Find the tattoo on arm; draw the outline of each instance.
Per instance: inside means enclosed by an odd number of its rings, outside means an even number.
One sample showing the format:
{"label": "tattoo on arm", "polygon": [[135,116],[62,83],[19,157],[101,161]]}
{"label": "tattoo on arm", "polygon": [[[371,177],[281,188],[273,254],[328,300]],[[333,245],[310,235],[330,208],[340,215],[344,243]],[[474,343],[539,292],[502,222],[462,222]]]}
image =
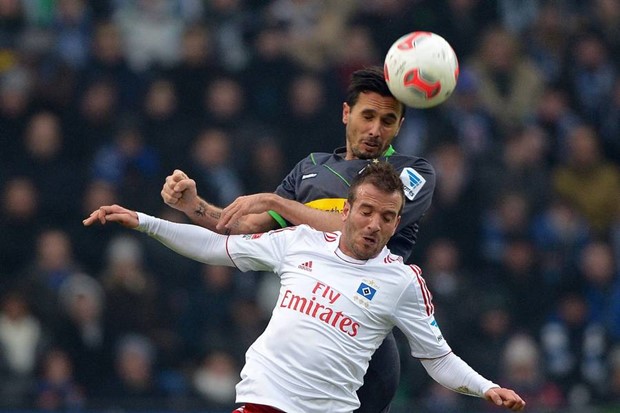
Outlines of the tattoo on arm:
{"label": "tattoo on arm", "polygon": [[221,212],[208,207],[210,205],[203,201],[200,201],[197,207],[194,212],[197,216],[202,217],[208,216],[214,219],[218,220],[221,216]]}
{"label": "tattoo on arm", "polygon": [[206,211],[207,207],[206,203],[201,201],[202,202],[199,202],[197,207],[194,212],[196,215],[201,217],[204,216]]}

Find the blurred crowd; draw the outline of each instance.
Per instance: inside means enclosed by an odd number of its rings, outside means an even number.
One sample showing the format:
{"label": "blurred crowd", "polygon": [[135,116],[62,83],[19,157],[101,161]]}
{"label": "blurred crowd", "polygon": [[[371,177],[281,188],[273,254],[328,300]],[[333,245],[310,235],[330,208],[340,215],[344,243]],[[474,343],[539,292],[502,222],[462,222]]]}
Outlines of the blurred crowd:
{"label": "blurred crowd", "polygon": [[[145,236],[114,226],[84,228],[80,221],[100,205],[115,203],[182,223],[188,219],[162,203],[159,193],[166,176],[178,167],[193,177],[203,198],[223,207],[241,194],[272,191],[297,161],[312,151],[330,152],[345,141],[340,108],[351,72],[364,66],[379,64],[393,40],[416,29],[436,32],[452,43],[461,64],[458,88],[446,103],[429,110],[409,110],[394,148],[429,159],[439,176],[432,206],[423,221],[412,261],[420,265],[434,297],[437,320],[454,351],[484,375],[524,396],[530,412],[620,410],[620,0],[0,0],[0,408],[71,410],[104,408],[230,411],[245,350],[262,331],[277,297],[277,277],[200,264],[178,256]],[[435,384],[409,354],[407,343],[397,334],[401,347],[402,379],[394,410],[444,413],[488,410],[480,400],[452,393]]]}

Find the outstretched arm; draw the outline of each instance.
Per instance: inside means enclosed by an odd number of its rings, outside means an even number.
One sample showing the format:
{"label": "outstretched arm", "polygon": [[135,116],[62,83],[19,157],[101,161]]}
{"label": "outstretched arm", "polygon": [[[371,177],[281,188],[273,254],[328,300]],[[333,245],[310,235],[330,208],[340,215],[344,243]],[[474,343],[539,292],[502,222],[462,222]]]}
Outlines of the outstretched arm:
{"label": "outstretched arm", "polygon": [[513,411],[520,411],[524,409],[525,403],[523,399],[512,390],[503,388],[488,380],[475,371],[465,362],[453,353],[449,353],[448,355],[434,359],[425,359],[421,360],[422,364],[432,378],[440,384],[456,392],[474,396],[482,397],[498,406],[502,406]]}
{"label": "outstretched arm", "polygon": [[222,209],[209,203],[205,200],[198,196],[197,191],[196,182],[190,178],[183,171],[176,169],[171,176],[170,174],[166,179],[161,192],[161,196],[165,203],[173,208],[182,212],[191,219],[194,223],[203,227],[222,234],[240,234],[264,232],[276,228],[276,222],[266,213],[248,214],[236,217],[234,221],[226,220],[227,225],[218,225],[222,214]]}
{"label": "outstretched arm", "polygon": [[98,222],[104,225],[110,222],[116,222],[128,228],[139,230],[156,239],[169,248],[182,255],[200,262],[216,265],[235,266],[226,250],[226,244],[227,236],[215,233],[209,230],[195,225],[174,223],[124,208],[118,205],[103,206],[96,210],[87,218],[82,221],[85,226],[89,226]]}

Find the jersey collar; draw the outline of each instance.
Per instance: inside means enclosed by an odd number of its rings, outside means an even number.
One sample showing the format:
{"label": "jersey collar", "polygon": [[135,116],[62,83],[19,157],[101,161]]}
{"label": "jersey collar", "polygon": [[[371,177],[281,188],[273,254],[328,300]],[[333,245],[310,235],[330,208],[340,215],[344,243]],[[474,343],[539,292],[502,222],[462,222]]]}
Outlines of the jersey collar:
{"label": "jersey collar", "polygon": [[[346,155],[346,147],[342,146],[344,147],[339,147],[334,150],[333,154],[344,159]],[[383,157],[388,158],[394,154],[397,153],[391,144],[382,155]]]}

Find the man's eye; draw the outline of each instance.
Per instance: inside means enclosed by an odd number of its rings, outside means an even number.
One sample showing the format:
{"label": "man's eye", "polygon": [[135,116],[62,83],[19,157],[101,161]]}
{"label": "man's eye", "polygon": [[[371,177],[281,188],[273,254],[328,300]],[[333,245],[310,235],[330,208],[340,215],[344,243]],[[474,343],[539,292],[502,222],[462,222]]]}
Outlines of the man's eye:
{"label": "man's eye", "polygon": [[390,213],[382,215],[383,220],[387,223],[388,222],[392,222],[397,217],[393,214]]}

